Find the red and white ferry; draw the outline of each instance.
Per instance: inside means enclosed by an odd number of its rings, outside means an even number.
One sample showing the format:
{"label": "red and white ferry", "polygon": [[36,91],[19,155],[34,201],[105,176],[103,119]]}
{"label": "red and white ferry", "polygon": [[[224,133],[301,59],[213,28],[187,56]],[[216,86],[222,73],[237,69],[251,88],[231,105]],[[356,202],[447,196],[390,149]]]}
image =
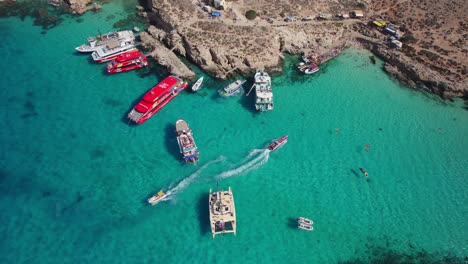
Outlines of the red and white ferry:
{"label": "red and white ferry", "polygon": [[111,74],[115,73],[124,72],[148,66],[149,64],[145,55],[138,50],[131,50],[119,55],[111,62],[107,64],[107,72]]}
{"label": "red and white ferry", "polygon": [[268,150],[269,149],[272,151],[277,149],[287,143],[288,137],[287,135],[283,136],[282,137],[275,140],[268,146]]}
{"label": "red and white ferry", "polygon": [[144,95],[141,101],[132,109],[128,115],[128,118],[138,124],[142,124],[144,122],[157,112],[173,99],[183,90],[187,87],[188,83],[184,81],[178,77],[174,76],[169,76],[156,85]]}
{"label": "red and white ferry", "polygon": [[127,52],[137,50],[134,46],[134,42],[132,41],[124,41],[122,42],[118,40],[110,42],[103,47],[98,49],[91,54],[93,60],[99,63],[100,63],[115,59],[117,56]]}

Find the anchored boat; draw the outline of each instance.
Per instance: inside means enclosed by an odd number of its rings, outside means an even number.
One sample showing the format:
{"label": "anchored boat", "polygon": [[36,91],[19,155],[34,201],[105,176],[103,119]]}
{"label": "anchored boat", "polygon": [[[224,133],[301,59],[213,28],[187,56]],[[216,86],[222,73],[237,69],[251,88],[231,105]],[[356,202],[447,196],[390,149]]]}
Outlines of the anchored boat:
{"label": "anchored boat", "polygon": [[298,228],[301,229],[309,231],[313,231],[314,227],[313,229],[313,226],[304,224],[302,223],[298,223]]}
{"label": "anchored boat", "polygon": [[122,42],[118,40],[107,43],[104,47],[99,48],[91,54],[93,60],[99,63],[105,62],[114,59],[118,56],[129,51],[134,51],[138,50],[134,48],[134,41],[124,41]]}
{"label": "anchored boat", "polygon": [[300,229],[306,230],[308,231],[312,231],[313,229],[313,225],[312,227],[313,221],[307,218],[301,217],[299,217],[297,221],[298,227]]}
{"label": "anchored boat", "polygon": [[135,69],[145,67],[149,65],[146,56],[137,50],[131,50],[119,55],[111,62],[107,64],[107,70],[110,74],[129,71]]}
{"label": "anchored boat", "polygon": [[169,76],[156,85],[145,94],[140,102],[132,109],[128,115],[128,118],[138,124],[142,124],[144,122],[157,112],[168,103],[177,96],[180,92],[186,88],[188,84],[178,77],[174,76]]}
{"label": "anchored boat", "polygon": [[298,223],[303,223],[308,225],[312,225],[313,223],[314,222],[310,219],[302,217],[299,217],[298,219]]}
{"label": "anchored boat", "polygon": [[271,78],[268,73],[267,73],[262,70],[258,70],[254,77],[255,81],[255,106],[256,110],[261,111],[266,111],[273,110],[273,95],[271,85]]}
{"label": "anchored boat", "polygon": [[319,71],[319,67],[315,64],[306,64],[301,62],[299,66],[298,65],[298,69],[302,72],[306,74],[312,74],[318,71]]}
{"label": "anchored boat", "polygon": [[216,234],[232,233],[236,234],[236,214],[233,194],[232,193],[231,187],[229,187],[228,191],[221,191],[213,192],[210,188],[209,201],[209,208],[210,224],[212,232],[214,238]]}
{"label": "anchored boat", "polygon": [[204,79],[204,77],[199,78],[195,83],[194,83],[192,87],[192,91],[194,92],[198,91],[201,87],[201,85]]}
{"label": "anchored boat", "polygon": [[282,137],[275,140],[268,146],[268,150],[269,148],[271,151],[275,150],[279,148],[285,144],[287,143],[288,137],[287,135],[283,136]]}
{"label": "anchored boat", "polygon": [[185,161],[196,164],[199,158],[199,152],[197,147],[193,138],[192,132],[185,120],[179,119],[176,123],[177,139],[180,151],[183,155]]}
{"label": "anchored boat", "polygon": [[92,52],[104,46],[113,41],[125,42],[126,41],[134,41],[135,37],[133,32],[129,30],[123,30],[125,31],[110,32],[106,34],[101,34],[97,36],[93,37],[88,37],[88,43],[75,48],[78,52]]}
{"label": "anchored boat", "polygon": [[149,204],[154,205],[158,203],[168,196],[169,195],[169,191],[168,193],[164,193],[162,190],[150,198],[148,199],[148,203],[151,203]]}
{"label": "anchored boat", "polygon": [[232,96],[237,94],[241,92],[243,87],[242,86],[245,82],[245,80],[236,80],[236,81],[223,88],[219,90],[219,94],[224,97]]}

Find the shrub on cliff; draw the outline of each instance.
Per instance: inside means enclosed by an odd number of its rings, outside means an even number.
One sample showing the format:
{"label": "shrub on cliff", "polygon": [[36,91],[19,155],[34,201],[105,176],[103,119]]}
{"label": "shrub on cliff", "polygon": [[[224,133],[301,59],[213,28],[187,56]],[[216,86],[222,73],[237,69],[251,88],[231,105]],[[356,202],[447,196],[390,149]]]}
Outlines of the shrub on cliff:
{"label": "shrub on cliff", "polygon": [[247,11],[245,15],[247,19],[251,20],[255,19],[257,15],[256,11],[252,10],[248,10],[250,11]]}

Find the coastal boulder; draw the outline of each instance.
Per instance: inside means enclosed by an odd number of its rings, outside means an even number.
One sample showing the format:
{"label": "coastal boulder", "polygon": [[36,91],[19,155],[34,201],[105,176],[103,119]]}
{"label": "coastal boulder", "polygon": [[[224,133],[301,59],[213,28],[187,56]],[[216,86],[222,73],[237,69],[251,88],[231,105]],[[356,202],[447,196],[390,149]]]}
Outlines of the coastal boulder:
{"label": "coastal boulder", "polygon": [[179,76],[183,78],[187,78],[191,79],[195,77],[195,73],[190,70],[174,53],[163,45],[159,40],[154,38],[151,34],[143,31],[140,35],[140,38],[144,47],[151,50],[151,55],[159,64],[164,66],[168,69],[171,74]]}

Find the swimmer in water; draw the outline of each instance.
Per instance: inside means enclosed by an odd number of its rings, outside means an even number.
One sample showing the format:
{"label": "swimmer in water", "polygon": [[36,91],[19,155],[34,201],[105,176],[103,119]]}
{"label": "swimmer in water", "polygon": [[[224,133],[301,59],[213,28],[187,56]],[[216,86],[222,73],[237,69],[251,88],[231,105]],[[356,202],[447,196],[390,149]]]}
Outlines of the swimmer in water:
{"label": "swimmer in water", "polygon": [[368,152],[369,152],[370,146],[369,144],[365,144],[364,147],[365,145],[365,151]]}
{"label": "swimmer in water", "polygon": [[359,168],[362,173],[367,177],[368,177],[368,173],[362,168]]}

